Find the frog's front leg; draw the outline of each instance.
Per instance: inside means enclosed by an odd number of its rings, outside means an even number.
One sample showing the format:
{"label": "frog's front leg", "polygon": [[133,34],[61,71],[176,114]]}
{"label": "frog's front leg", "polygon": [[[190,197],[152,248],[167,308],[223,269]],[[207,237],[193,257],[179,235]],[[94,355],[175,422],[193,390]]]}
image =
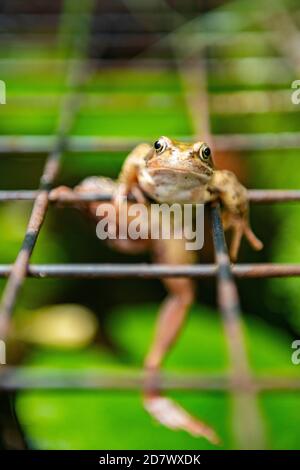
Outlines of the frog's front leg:
{"label": "frog's front leg", "polygon": [[[204,437],[213,443],[217,444],[219,440],[213,429],[197,418],[188,413],[185,409],[169,398],[162,396],[157,385],[157,375],[166,356],[175,342],[183,327],[190,307],[194,300],[195,296],[195,287],[193,281],[187,278],[167,278],[163,280],[168,292],[168,295],[159,311],[153,341],[145,361],[146,376],[147,378],[144,396],[144,405],[146,409],[153,417],[164,425],[172,429],[183,430],[195,436]],[[195,252],[185,250],[185,240],[174,240],[159,240],[154,243],[154,258],[156,262],[167,264],[192,264],[195,260]]]}
{"label": "frog's front leg", "polygon": [[118,205],[123,202],[126,197],[131,193],[138,203],[145,203],[145,198],[143,194],[138,185],[138,176],[139,172],[145,163],[147,156],[152,149],[151,145],[143,143],[135,147],[126,158],[122,167],[118,180],[118,184],[117,189],[114,195],[114,203]]}
{"label": "frog's front leg", "polygon": [[262,242],[256,237],[251,228],[249,222],[249,207],[246,188],[240,183],[232,172],[225,170],[220,171],[215,171],[209,188],[215,199],[219,199],[222,204],[222,219],[225,230],[229,229],[233,229],[233,236],[230,248],[230,257],[232,261],[236,261],[241,241],[243,234],[246,237],[253,249],[257,250],[261,250],[263,246]]}
{"label": "frog's front leg", "polygon": [[90,212],[92,216],[96,216],[96,210],[100,203],[99,201],[92,202],[76,200],[77,196],[96,194],[107,196],[108,198],[113,196],[114,192],[116,191],[117,183],[110,178],[93,176],[86,178],[79,184],[73,188],[66,186],[59,186],[51,190],[49,196],[50,201],[56,202],[59,205],[63,206],[68,203],[77,208],[87,212]]}
{"label": "frog's front leg", "polygon": [[[118,234],[120,229],[118,218],[114,216],[114,211],[108,210],[109,208],[113,209],[113,204],[110,200],[101,202],[99,201],[83,201],[78,200],[74,203],[74,197],[76,201],[76,196],[92,195],[102,195],[108,198],[113,198],[119,184],[110,178],[93,176],[85,179],[79,184],[73,188],[62,186],[55,188],[50,192],[50,200],[54,201],[58,201],[63,198],[64,203],[69,201],[71,205],[80,210],[94,221],[100,222],[101,217],[105,217],[108,224],[108,233],[114,234]],[[108,237],[107,242],[110,246],[123,253],[135,254],[147,251],[150,247],[149,239],[137,239],[133,240],[129,238],[122,239],[114,236]],[[103,206],[102,215],[98,215],[98,209]],[[131,216],[127,213],[126,220],[131,220]],[[131,204],[124,208],[127,211]]]}

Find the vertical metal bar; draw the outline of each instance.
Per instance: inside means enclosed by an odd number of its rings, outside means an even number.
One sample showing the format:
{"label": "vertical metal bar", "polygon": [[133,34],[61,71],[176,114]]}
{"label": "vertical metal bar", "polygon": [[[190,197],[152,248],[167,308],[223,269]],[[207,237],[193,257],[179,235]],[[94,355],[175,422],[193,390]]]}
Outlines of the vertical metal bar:
{"label": "vertical metal bar", "polygon": [[196,140],[206,141],[209,145],[213,145],[209,115],[209,97],[207,91],[207,85],[206,66],[203,58],[199,59],[192,58],[187,60],[181,59],[177,59],[177,67],[183,86],[184,93],[187,106],[193,128],[193,135]]}
{"label": "vertical metal bar", "polygon": [[[18,294],[23,283],[27,272],[29,262],[48,208],[49,200],[49,191],[58,172],[60,161],[66,146],[67,141],[79,103],[80,96],[78,92],[78,86],[82,79],[82,72],[84,71],[83,62],[71,61],[67,77],[67,83],[69,90],[63,101],[59,116],[58,126],[55,140],[53,148],[48,157],[40,181],[39,190],[33,206],[23,243],[15,261],[3,293],[0,306],[0,337],[5,338],[8,332],[10,319]],[[78,21],[83,13],[82,9],[76,11],[76,14],[72,16],[74,40],[74,55],[81,57],[85,55],[88,39],[88,29],[84,27],[84,31],[79,34],[78,29]],[[86,2],[86,8],[92,8],[93,1]],[[66,0],[66,6],[70,7],[70,0]],[[77,9],[81,2],[76,0]],[[91,13],[91,9],[84,13]]]}
{"label": "vertical metal bar", "polygon": [[[211,209],[213,239],[217,266],[217,280],[218,302],[222,315],[228,347],[232,378],[233,382],[238,382],[245,391],[232,391],[232,423],[235,440],[239,448],[246,449],[265,448],[264,430],[255,392],[251,387],[252,380],[250,367],[247,356],[240,314],[239,298],[236,286],[231,272],[231,268],[221,220],[219,204],[215,204]],[[208,98],[205,59],[201,56],[201,60],[197,59],[191,64],[179,61],[179,71],[186,94],[186,99],[191,115],[194,119],[194,130],[196,138],[207,141],[210,145],[214,145],[210,129],[209,107]]]}
{"label": "vertical metal bar", "polygon": [[217,287],[218,302],[221,310],[228,347],[233,386],[233,390],[235,390],[235,385],[239,384],[239,391],[232,391],[232,408],[233,416],[232,420],[235,439],[241,449],[261,449],[265,447],[264,429],[258,406],[255,390],[251,389],[252,379],[251,370],[247,355],[240,312],[239,298],[236,286],[232,275],[228,253],[221,221],[219,203],[211,208],[212,228],[216,262],[218,266],[217,277],[218,282]]}
{"label": "vertical metal bar", "polygon": [[300,36],[300,32],[297,24],[285,4],[282,0],[276,0],[274,7],[271,11],[272,13],[265,17],[265,14],[261,19],[262,25],[270,27],[271,31],[273,30],[275,34],[268,35],[268,38],[271,43],[284,58],[295,72],[297,77],[300,72],[300,50],[299,46]]}

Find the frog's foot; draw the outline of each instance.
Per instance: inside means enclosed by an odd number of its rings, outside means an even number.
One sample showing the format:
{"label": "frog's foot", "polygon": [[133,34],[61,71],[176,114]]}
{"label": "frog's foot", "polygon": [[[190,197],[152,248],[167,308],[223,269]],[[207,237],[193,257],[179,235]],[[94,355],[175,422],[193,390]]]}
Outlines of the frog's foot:
{"label": "frog's foot", "polygon": [[256,236],[250,227],[248,221],[244,220],[238,220],[232,225],[233,233],[229,254],[230,254],[230,259],[234,262],[236,261],[242,237],[245,236],[253,249],[257,251],[261,250],[263,248],[263,244]]}
{"label": "frog's foot", "polygon": [[106,196],[111,197],[116,189],[117,186],[115,181],[110,178],[99,176],[91,176],[93,177],[88,177],[83,180],[79,185],[75,186],[74,190],[76,193],[85,194],[83,193],[90,194],[97,194]]}
{"label": "frog's foot", "polygon": [[49,200],[54,202],[60,206],[61,206],[66,202],[72,202],[74,199],[74,191],[70,188],[66,186],[59,186],[50,191],[49,196]]}
{"label": "frog's foot", "polygon": [[135,199],[137,203],[142,204],[146,204],[146,199],[144,194],[141,189],[140,189],[138,185],[134,185],[131,189],[131,193],[132,195]]}
{"label": "frog's foot", "polygon": [[124,203],[126,200],[129,194],[129,190],[126,184],[122,183],[121,183],[117,185],[112,197],[112,201],[115,207],[121,207]]}
{"label": "frog's foot", "polygon": [[158,395],[152,395],[154,394],[144,397],[144,406],[148,413],[165,426],[173,430],[183,430],[196,437],[203,437],[213,444],[217,445],[220,444],[220,439],[212,428],[203,422],[194,417],[171,399]]}
{"label": "frog's foot", "polygon": [[146,203],[146,199],[143,192],[142,191],[137,184],[132,185],[130,188],[125,184],[123,183],[119,183],[121,184],[118,184],[116,189],[113,195],[113,202],[116,207],[120,207],[126,201],[129,196],[133,196],[134,200],[138,203],[144,204]]}

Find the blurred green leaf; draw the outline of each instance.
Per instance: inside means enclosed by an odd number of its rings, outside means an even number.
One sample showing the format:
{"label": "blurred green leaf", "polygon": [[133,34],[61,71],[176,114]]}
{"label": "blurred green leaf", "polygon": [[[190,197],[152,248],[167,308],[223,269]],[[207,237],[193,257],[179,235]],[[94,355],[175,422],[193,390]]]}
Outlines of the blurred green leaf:
{"label": "blurred green leaf", "polygon": [[[182,432],[173,432],[154,422],[143,409],[140,396],[135,392],[68,391],[60,392],[42,392],[34,391],[19,393],[16,404],[18,417],[29,441],[33,447],[44,449],[204,449],[213,447],[203,439],[196,439]],[[115,371],[121,374],[141,366],[153,332],[156,307],[142,306],[127,307],[112,313],[115,337],[127,351],[131,360],[121,367],[117,359],[106,352],[93,348],[82,352],[62,353],[38,349],[27,361],[27,365],[51,367],[93,368],[98,367],[109,372]],[[208,373],[225,372],[227,365],[227,358],[223,329],[218,313],[201,307],[195,307],[186,327],[175,348],[167,361],[166,369],[170,371]],[[252,365],[259,373],[272,374],[279,372],[288,376],[296,372],[296,367],[291,364],[291,354],[290,339],[257,320],[252,319],[245,329]],[[271,394],[260,397],[260,404],[268,433],[268,440],[271,448],[299,448],[300,430],[300,419],[298,411],[300,400],[299,394]],[[235,448],[230,423],[231,405],[229,396],[223,393],[177,392],[170,394],[190,411],[213,425],[222,437],[225,448]]]}

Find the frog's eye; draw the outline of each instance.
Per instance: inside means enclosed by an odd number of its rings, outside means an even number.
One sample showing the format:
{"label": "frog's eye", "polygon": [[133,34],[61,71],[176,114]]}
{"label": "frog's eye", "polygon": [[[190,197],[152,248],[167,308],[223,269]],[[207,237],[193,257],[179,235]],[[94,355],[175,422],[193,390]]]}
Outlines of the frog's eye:
{"label": "frog's eye", "polygon": [[165,140],[164,139],[160,139],[158,140],[154,143],[154,147],[157,153],[162,153],[165,149],[167,145]]}
{"label": "frog's eye", "polygon": [[200,152],[200,156],[202,160],[207,161],[208,161],[211,155],[211,151],[209,147],[205,144],[201,147]]}

